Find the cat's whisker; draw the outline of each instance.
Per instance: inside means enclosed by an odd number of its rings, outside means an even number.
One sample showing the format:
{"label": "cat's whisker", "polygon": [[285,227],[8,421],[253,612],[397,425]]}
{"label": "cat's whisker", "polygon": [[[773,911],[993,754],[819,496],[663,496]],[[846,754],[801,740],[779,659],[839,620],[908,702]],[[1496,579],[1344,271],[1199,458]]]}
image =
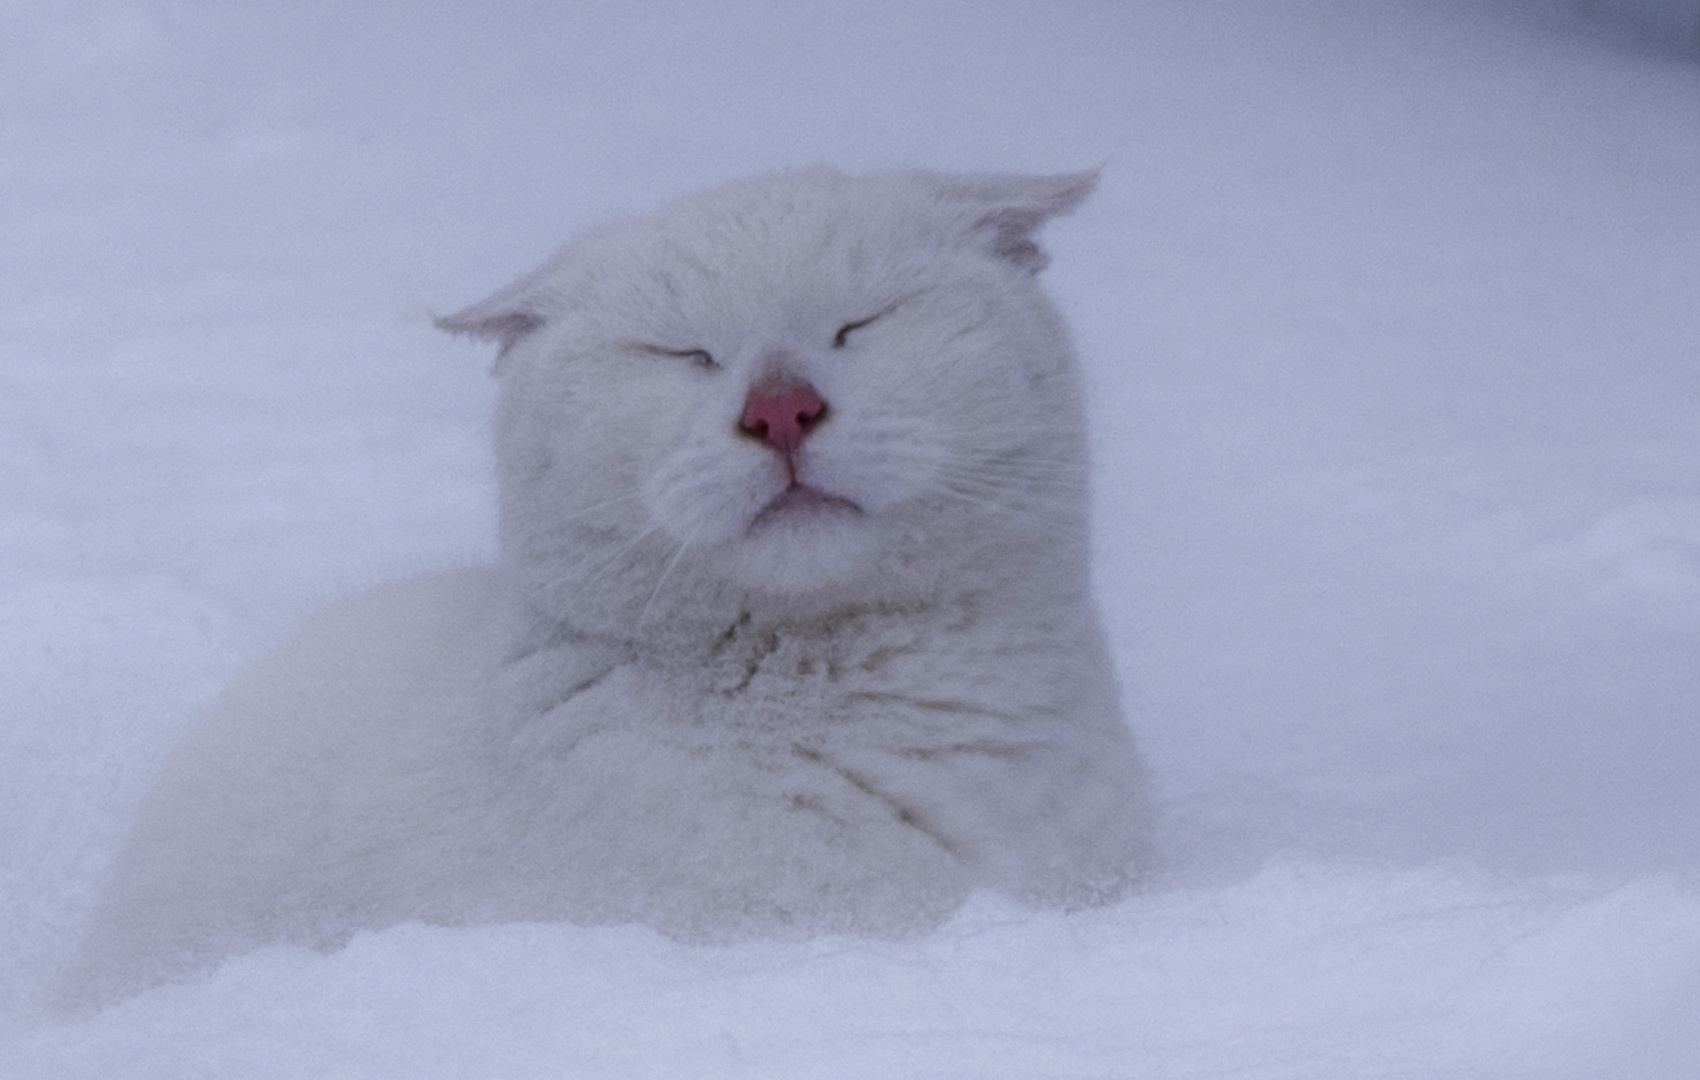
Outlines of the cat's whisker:
{"label": "cat's whisker", "polygon": [[699,523],[678,545],[678,549],[664,567],[640,612],[636,621],[634,632],[641,630],[653,605],[661,593],[662,588],[674,569],[689,549],[703,526]]}
{"label": "cat's whisker", "polygon": [[622,530],[622,526],[615,521],[589,522],[585,519],[622,505],[642,503],[642,492],[634,492],[601,501],[555,517],[546,527],[539,528],[531,534],[532,541],[558,540],[556,547],[537,549],[565,552],[584,547],[586,529]]}
{"label": "cat's whisker", "polygon": [[1055,427],[1042,425],[1026,426],[994,423],[988,426],[974,426],[958,427],[934,423],[930,417],[912,422],[876,426],[870,423],[867,429],[873,434],[915,439],[962,438],[981,445],[993,443],[1015,446],[1048,447],[1058,445],[1059,437]]}
{"label": "cat's whisker", "polygon": [[1041,447],[1057,445],[1058,437],[1054,429],[1039,426],[1027,427],[996,425],[988,427],[955,428],[935,426],[915,429],[933,436],[962,437],[982,443],[993,442],[1014,445]]}
{"label": "cat's whisker", "polygon": [[1078,463],[1068,467],[1029,463],[1025,461],[999,461],[971,460],[951,457],[916,460],[917,464],[939,475],[968,480],[993,486],[1005,486],[1029,490],[1046,489],[1084,492],[1088,486],[1086,472]]}
{"label": "cat's whisker", "polygon": [[1064,512],[1083,506],[1082,492],[1077,491],[1059,491],[1048,485],[1040,487],[1013,484],[971,475],[945,472],[939,474],[940,487],[964,497],[971,497],[982,501],[984,505],[1010,513],[1043,512],[1051,513]]}
{"label": "cat's whisker", "polygon": [[992,485],[1001,485],[1026,490],[1083,491],[1087,485],[1087,479],[1083,473],[1065,473],[1054,471],[1031,471],[1004,467],[996,468],[949,462],[935,464],[929,471],[936,474],[962,478]]}
{"label": "cat's whisker", "polygon": [[939,486],[936,490],[957,501],[977,506],[1001,517],[1020,516],[1041,513],[1048,514],[1065,511],[1073,505],[1044,499],[1022,498],[1012,498],[1007,491],[976,489],[970,486],[955,482],[948,482]]}
{"label": "cat's whisker", "polygon": [[1087,487],[1087,478],[1083,470],[1032,469],[1022,466],[1000,465],[995,467],[987,465],[956,462],[935,464],[935,472],[979,480],[990,483],[1004,483],[1026,487],[1048,488],[1081,491]]}
{"label": "cat's whisker", "polygon": [[1002,504],[948,487],[939,488],[941,493],[953,501],[965,503],[1003,515],[1009,513],[1009,508]]}
{"label": "cat's whisker", "polygon": [[927,435],[917,432],[913,436],[884,434],[876,440],[882,450],[912,457],[969,462],[976,464],[1027,463],[1041,467],[1048,466],[1076,470],[1085,468],[1080,456],[1055,451],[1051,448],[1029,445],[1000,445],[979,433],[963,433],[974,436],[959,442],[939,439],[936,432]]}
{"label": "cat's whisker", "polygon": [[574,522],[617,506],[641,502],[643,495],[639,490],[633,492],[598,502],[578,509],[568,514],[559,516],[556,521],[560,523]]}
{"label": "cat's whisker", "polygon": [[660,523],[653,523],[611,551],[598,551],[593,549],[566,564],[559,573],[545,583],[544,587],[551,589],[597,576],[602,572],[620,563],[630,551],[663,528]]}

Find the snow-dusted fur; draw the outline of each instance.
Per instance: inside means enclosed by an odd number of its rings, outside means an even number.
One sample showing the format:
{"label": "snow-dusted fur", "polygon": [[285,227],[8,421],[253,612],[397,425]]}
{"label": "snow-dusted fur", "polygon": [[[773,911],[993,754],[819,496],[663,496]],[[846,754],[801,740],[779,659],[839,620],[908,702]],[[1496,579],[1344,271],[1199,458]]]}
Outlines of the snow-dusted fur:
{"label": "snow-dusted fur", "polygon": [[[1097,902],[1122,890],[1144,863],[1147,816],[1142,781],[1089,595],[1085,453],[1077,368],[1057,316],[1037,288],[1036,228],[1089,193],[1096,177],[953,177],[914,173],[855,178],[818,170],[732,184],[583,236],[542,269],[442,325],[498,341],[502,564],[387,586],[321,613],[231,687],[182,745],[142,812],[72,977],[72,996],[94,1001],[198,969],[233,951],[271,940],[333,946],[355,931],[413,919],[442,924],[527,919],[645,923],[687,940],[841,931],[895,934],[936,923],[977,886],[1048,904]],[[748,403],[770,386],[808,386],[823,408],[789,452],[747,422]]]}

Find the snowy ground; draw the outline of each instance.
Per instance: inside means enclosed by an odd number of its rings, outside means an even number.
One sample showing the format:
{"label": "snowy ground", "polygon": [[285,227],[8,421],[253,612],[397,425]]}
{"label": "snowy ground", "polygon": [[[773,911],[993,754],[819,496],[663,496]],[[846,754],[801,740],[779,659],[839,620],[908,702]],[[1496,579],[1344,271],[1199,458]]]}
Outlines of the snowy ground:
{"label": "snowy ground", "polygon": [[[1693,1077],[1700,1069],[1700,441],[1700,61],[1682,51],[1683,5],[1522,0],[1194,0],[817,4],[363,4],[114,0],[0,7],[0,1076],[21,1078],[202,1077]],[[1051,171],[1108,163],[1101,192],[1051,232],[1051,287],[1075,324],[1093,390],[1101,591],[1134,716],[1164,795],[1170,871],[1144,895],[1087,915],[1033,914],[981,899],[939,933],[913,940],[685,948],[640,929],[396,927],[329,956],[274,948],[78,1021],[40,1020],[35,1005],[70,946],[137,798],[191,710],[304,610],[374,582],[491,553],[487,355],[427,325],[533,264],[576,228],[733,175],[813,163]],[[1612,7],[1658,15],[1602,26]]]}

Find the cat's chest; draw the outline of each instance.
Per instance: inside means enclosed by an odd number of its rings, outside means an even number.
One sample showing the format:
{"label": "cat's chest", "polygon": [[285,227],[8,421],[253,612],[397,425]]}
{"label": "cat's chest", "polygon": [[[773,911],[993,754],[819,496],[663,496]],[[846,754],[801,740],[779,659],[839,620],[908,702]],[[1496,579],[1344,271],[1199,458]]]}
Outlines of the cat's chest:
{"label": "cat's chest", "polygon": [[628,693],[638,707],[633,721],[653,728],[657,737],[688,743],[734,740],[745,746],[810,744],[856,733],[857,738],[880,737],[879,730],[900,727],[892,705],[908,684],[900,658],[912,661],[930,651],[936,664],[952,666],[952,659],[923,628],[883,628],[875,633],[801,634],[736,626],[700,661],[678,664],[639,664],[632,669]]}
{"label": "cat's chest", "polygon": [[674,694],[698,701],[705,710],[761,710],[770,703],[783,709],[794,709],[807,703],[820,707],[879,680],[878,663],[869,661],[878,644],[853,635],[801,635],[739,624],[729,628],[700,660],[646,665],[655,681]]}
{"label": "cat's chest", "polygon": [[956,625],[869,620],[833,630],[797,633],[740,623],[728,628],[707,648],[686,656],[628,656],[606,660],[587,673],[582,665],[561,664],[561,688],[535,696],[529,715],[517,717],[522,742],[533,748],[550,747],[550,757],[562,758],[582,741],[615,731],[644,742],[718,755],[723,751],[780,761],[834,746],[879,747],[897,754],[937,746],[967,734],[982,738],[989,730],[1021,723],[1010,711],[1006,682],[1015,675]]}
{"label": "cat's chest", "polygon": [[[1007,636],[977,634],[961,620],[943,626],[889,621],[848,633],[789,633],[741,624],[684,663],[672,657],[627,654],[598,665],[562,664],[569,691],[537,698],[538,711],[513,718],[486,785],[493,813],[538,843],[523,857],[619,863],[609,880],[647,881],[656,868],[690,865],[706,874],[701,836],[714,835],[713,851],[725,853],[728,894],[768,895],[778,879],[813,874],[843,890],[856,882],[901,880],[912,862],[919,877],[954,880],[964,867],[996,878],[1003,841],[1026,834],[1055,798],[1063,754],[1053,735],[1057,713],[1021,700],[1020,689],[1036,683]],[[807,873],[783,861],[789,857],[810,863]],[[738,853],[765,853],[752,862]]]}

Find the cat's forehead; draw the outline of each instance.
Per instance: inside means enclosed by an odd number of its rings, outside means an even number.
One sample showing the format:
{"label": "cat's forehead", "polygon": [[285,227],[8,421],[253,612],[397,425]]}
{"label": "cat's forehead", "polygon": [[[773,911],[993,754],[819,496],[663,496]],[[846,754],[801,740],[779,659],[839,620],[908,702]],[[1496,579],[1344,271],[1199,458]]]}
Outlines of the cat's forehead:
{"label": "cat's forehead", "polygon": [[652,310],[688,317],[808,317],[816,310],[836,318],[845,304],[855,305],[906,286],[938,248],[946,230],[931,220],[927,201],[897,184],[815,173],[744,182],[683,199],[631,227],[617,255],[618,271],[611,279]]}
{"label": "cat's forehead", "polygon": [[638,331],[685,335],[725,328],[747,331],[785,327],[818,334],[821,321],[857,322],[922,291],[995,302],[1032,292],[1031,280],[1048,262],[1033,234],[1049,219],[1075,207],[1098,183],[1096,171],[1061,175],[894,173],[852,177],[825,168],[736,182],[675,201],[647,218],[614,223],[581,235],[544,266],[472,307],[437,321],[443,329],[493,339],[501,345],[498,361],[539,329],[554,324],[562,333],[613,333],[629,339]]}

